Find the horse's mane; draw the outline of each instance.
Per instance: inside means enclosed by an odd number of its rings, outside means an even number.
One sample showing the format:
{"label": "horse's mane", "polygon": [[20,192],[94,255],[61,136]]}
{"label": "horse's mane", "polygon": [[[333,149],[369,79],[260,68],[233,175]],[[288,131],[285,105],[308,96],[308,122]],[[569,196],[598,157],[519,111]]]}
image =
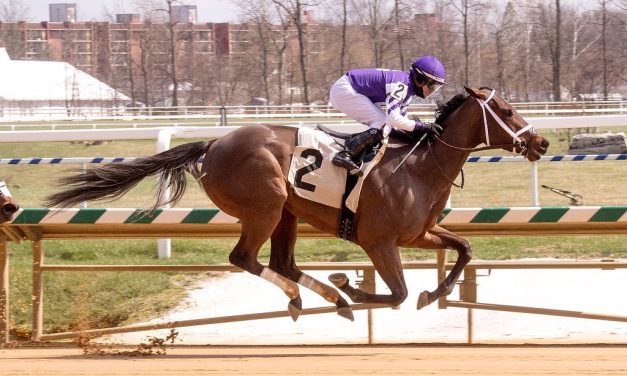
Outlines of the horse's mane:
{"label": "horse's mane", "polygon": [[[435,111],[436,118],[434,122],[442,126],[446,119],[456,110],[462,105],[468,96],[463,94],[458,94],[446,102],[437,101],[436,105],[437,107]],[[483,86],[478,89],[482,90],[484,89],[488,90],[492,90],[491,87]]]}
{"label": "horse's mane", "polygon": [[435,111],[436,118],[434,122],[442,126],[446,119],[465,102],[467,96],[462,94],[458,94],[446,102],[437,101],[436,105],[437,107]]}

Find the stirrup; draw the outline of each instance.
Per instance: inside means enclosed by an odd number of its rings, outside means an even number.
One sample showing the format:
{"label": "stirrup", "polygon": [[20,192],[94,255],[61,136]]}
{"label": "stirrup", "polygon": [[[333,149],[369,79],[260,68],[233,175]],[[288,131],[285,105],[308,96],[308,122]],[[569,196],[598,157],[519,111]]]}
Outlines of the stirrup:
{"label": "stirrup", "polygon": [[335,165],[344,168],[348,171],[350,175],[363,176],[363,172],[358,165],[354,162],[346,150],[338,153],[333,157],[332,162]]}

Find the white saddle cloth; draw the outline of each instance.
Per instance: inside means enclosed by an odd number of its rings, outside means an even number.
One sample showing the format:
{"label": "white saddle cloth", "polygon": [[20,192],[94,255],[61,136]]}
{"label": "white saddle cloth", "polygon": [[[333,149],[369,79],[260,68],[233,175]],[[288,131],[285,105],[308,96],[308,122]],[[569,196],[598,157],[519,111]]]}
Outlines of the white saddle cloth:
{"label": "white saddle cloth", "polygon": [[[321,131],[306,127],[300,127],[298,133],[298,145],[294,150],[290,166],[288,177],[289,182],[298,196],[330,207],[341,208],[343,195],[345,190],[347,174],[347,170],[333,165],[331,161],[334,155],[343,148],[334,138]],[[369,173],[381,158],[387,145],[387,138],[375,158],[363,166],[364,175],[358,179],[356,186],[349,195],[346,201],[346,205],[351,211],[356,212],[358,204],[360,192],[364,182]]]}

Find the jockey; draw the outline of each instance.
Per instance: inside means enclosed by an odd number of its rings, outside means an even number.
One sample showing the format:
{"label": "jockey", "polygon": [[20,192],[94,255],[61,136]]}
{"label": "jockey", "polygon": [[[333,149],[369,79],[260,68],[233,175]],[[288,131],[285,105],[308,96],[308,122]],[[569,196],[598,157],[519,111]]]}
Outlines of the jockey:
{"label": "jockey", "polygon": [[[424,56],[412,63],[409,73],[403,71],[382,69],[357,69],[351,70],[335,82],[330,89],[330,102],[338,110],[369,127],[369,129],[346,141],[344,150],[336,154],[332,160],[333,164],[345,168],[353,175],[364,175],[358,165],[353,161],[366,147],[379,141],[388,136],[392,127],[411,132],[418,131],[433,133],[439,135],[442,130],[439,125],[410,119],[406,117],[408,107],[413,95],[425,99],[429,97],[445,84],[445,70],[443,64],[434,56]],[[385,112],[378,106],[385,104]]]}

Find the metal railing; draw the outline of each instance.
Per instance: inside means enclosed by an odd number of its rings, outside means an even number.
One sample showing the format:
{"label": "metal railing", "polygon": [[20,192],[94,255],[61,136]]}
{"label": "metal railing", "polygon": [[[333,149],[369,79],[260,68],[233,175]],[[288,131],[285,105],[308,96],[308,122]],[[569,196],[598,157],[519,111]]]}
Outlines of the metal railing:
{"label": "metal railing", "polygon": [[[309,104],[311,105],[296,104],[292,105],[234,106],[190,106],[168,107],[102,107],[66,108],[62,107],[50,108],[0,108],[0,123],[13,122],[19,123],[25,121],[52,121],[69,120],[76,121],[97,120],[101,121],[110,120],[122,120],[126,121],[141,120],[195,120],[202,119],[225,125],[224,116],[228,122],[246,119],[318,118],[327,119],[346,119],[345,115],[339,112],[329,105]],[[527,116],[567,116],[598,114],[622,114],[627,113],[627,101],[594,101],[590,102],[529,102],[511,103],[520,113]],[[409,113],[424,117],[432,117],[436,107],[434,103],[429,104],[413,104],[409,106]]]}

